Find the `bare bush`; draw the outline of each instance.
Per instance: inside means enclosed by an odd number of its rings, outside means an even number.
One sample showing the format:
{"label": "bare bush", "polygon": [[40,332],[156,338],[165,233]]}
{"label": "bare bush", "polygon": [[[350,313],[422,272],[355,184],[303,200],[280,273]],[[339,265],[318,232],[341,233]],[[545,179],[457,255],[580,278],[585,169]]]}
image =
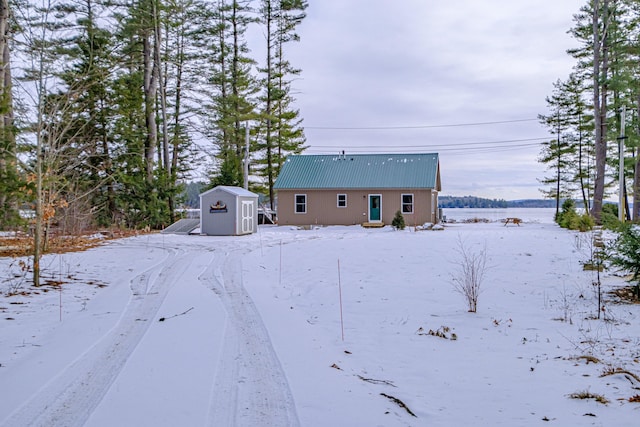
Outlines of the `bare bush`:
{"label": "bare bush", "polygon": [[464,296],[468,304],[469,312],[476,312],[480,291],[488,268],[486,243],[477,251],[471,250],[462,239],[458,236],[458,251],[459,259],[454,262],[458,269],[451,275],[451,281],[455,290]]}

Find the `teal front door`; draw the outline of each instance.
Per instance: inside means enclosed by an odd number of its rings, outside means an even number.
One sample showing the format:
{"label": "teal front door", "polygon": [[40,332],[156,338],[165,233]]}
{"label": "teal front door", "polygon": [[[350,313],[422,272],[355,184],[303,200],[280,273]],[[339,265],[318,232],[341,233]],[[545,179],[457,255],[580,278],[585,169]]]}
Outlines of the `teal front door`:
{"label": "teal front door", "polygon": [[381,222],[381,195],[369,195],[369,215],[368,222]]}

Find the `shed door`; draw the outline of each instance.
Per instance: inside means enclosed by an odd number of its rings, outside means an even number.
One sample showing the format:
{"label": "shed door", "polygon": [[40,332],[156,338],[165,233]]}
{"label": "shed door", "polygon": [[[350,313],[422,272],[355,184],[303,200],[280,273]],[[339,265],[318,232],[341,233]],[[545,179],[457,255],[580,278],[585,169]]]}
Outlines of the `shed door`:
{"label": "shed door", "polygon": [[253,232],[254,228],[254,201],[242,201],[241,210],[241,233],[244,234]]}
{"label": "shed door", "polygon": [[369,197],[369,219],[368,217],[369,222],[381,222],[381,195],[377,194],[370,194]]}

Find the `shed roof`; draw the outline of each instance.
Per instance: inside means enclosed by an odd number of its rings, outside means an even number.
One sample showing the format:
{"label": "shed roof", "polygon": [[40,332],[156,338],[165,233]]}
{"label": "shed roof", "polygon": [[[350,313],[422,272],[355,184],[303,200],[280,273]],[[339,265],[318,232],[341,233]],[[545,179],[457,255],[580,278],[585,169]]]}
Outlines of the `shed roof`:
{"label": "shed roof", "polygon": [[439,162],[437,152],[426,154],[363,154],[341,155],[295,155],[289,156],[283,166],[274,186],[275,189],[351,189],[374,188],[378,189],[389,188],[399,189],[406,188],[434,188],[438,185]]}
{"label": "shed roof", "polygon": [[234,186],[222,186],[222,185],[213,188],[200,194],[200,197],[204,197],[203,196],[217,190],[221,190],[236,196],[247,197],[258,197],[258,195],[243,188]]}

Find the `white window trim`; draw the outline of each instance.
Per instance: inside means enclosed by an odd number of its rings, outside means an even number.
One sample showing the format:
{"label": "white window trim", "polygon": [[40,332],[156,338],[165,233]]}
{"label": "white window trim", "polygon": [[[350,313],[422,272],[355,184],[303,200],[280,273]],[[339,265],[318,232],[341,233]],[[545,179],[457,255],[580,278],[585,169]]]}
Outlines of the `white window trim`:
{"label": "white window trim", "polygon": [[[307,194],[294,194],[294,213],[297,214],[306,214],[307,212],[307,207],[308,201]],[[302,212],[298,212],[298,204],[297,200],[298,196],[303,196],[304,198],[304,211]]]}
{"label": "white window trim", "polygon": [[[403,215],[413,215],[415,211],[415,197],[413,193],[405,193],[401,194],[401,211]],[[405,212],[404,209],[405,204],[404,201],[404,196],[411,196],[411,204],[410,202],[411,208],[411,212]]]}
{"label": "white window trim", "polygon": [[[347,201],[348,199],[347,194],[343,193],[339,193],[341,194],[337,194],[336,204],[337,208],[347,208],[348,203]],[[340,206],[340,196],[344,196],[344,206]]]}

